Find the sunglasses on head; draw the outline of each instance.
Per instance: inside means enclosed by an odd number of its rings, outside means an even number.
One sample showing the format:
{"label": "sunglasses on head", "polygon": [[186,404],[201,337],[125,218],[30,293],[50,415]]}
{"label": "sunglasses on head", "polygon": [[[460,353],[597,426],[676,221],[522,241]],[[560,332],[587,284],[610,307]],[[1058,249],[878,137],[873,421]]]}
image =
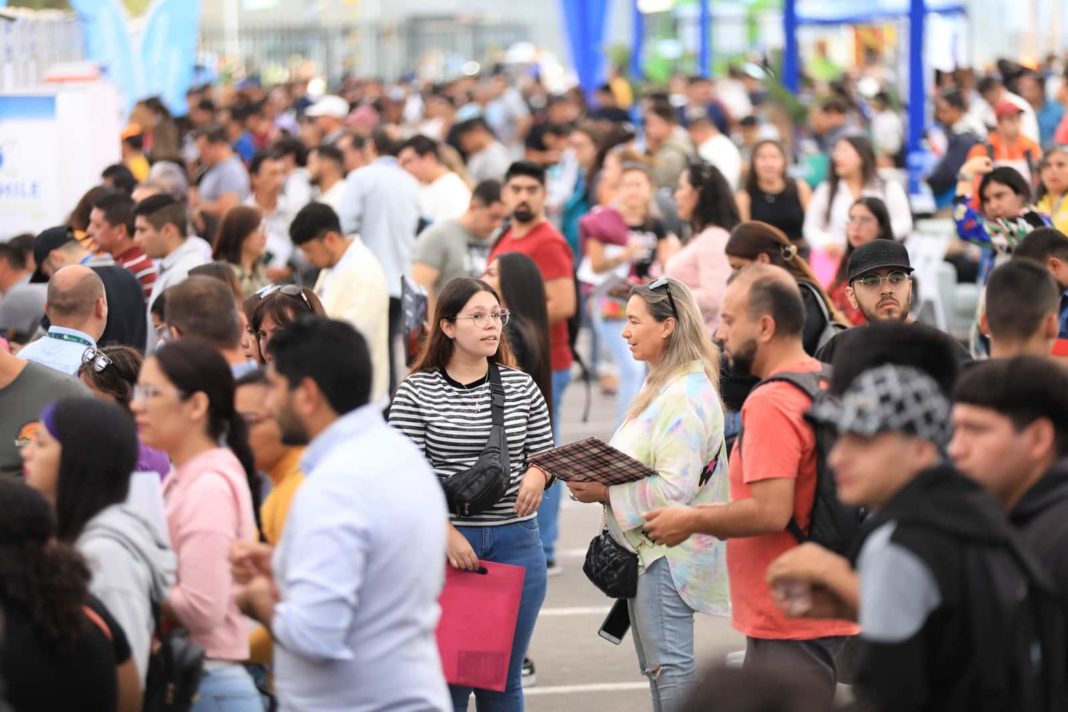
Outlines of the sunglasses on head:
{"label": "sunglasses on head", "polygon": [[676,305],[674,301],[670,286],[670,280],[666,277],[662,277],[653,281],[646,285],[647,289],[654,291],[664,287],[674,317],[678,320],[679,316]]}
{"label": "sunglasses on head", "polygon": [[262,300],[277,292],[290,297],[301,299],[307,308],[309,312],[315,312],[306,295],[304,289],[297,285],[293,284],[287,284],[281,285],[273,284],[262,288],[256,292],[256,296]]}
{"label": "sunglasses on head", "polygon": [[86,348],[82,355],[81,360],[83,365],[91,363],[94,371],[98,373],[103,371],[112,364],[112,360],[105,354],[91,346]]}

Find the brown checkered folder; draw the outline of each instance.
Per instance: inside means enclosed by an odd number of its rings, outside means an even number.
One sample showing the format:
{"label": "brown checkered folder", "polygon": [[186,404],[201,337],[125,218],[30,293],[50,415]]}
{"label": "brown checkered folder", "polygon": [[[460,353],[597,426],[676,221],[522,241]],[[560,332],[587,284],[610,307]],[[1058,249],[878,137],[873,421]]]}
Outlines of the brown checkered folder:
{"label": "brown checkered folder", "polygon": [[529,458],[529,464],[539,467],[555,477],[566,482],[598,482],[607,486],[629,483],[657,474],[657,472],[595,437],[592,437],[534,455]]}

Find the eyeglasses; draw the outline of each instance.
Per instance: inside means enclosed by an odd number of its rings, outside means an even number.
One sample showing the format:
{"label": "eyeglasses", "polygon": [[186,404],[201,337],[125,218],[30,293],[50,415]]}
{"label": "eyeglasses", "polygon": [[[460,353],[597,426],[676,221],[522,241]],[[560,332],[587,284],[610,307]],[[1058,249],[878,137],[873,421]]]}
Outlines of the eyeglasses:
{"label": "eyeglasses", "polygon": [[279,292],[283,295],[295,298],[300,298],[309,311],[314,314],[315,310],[308,299],[303,288],[294,284],[286,284],[282,285],[272,284],[260,289],[256,294],[261,300],[266,298],[272,294]]}
{"label": "eyeglasses", "polygon": [[489,313],[478,312],[472,315],[459,315],[453,318],[453,320],[462,319],[471,319],[476,328],[485,328],[491,321],[499,322],[502,327],[508,323],[510,317],[510,313],[507,309],[502,309],[497,312]]}
{"label": "eyeglasses", "polygon": [[667,295],[673,315],[678,321],[679,315],[670,287],[670,280],[666,277],[661,277],[646,285],[648,290],[655,291],[663,287]]}
{"label": "eyeglasses", "polygon": [[133,387],[133,401],[149,400],[160,396],[164,396],[169,394],[174,395],[180,400],[185,400],[189,397],[183,391],[162,389],[151,385],[137,385]]}
{"label": "eyeglasses", "polygon": [[91,364],[94,371],[97,373],[101,372],[113,363],[111,359],[105,354],[90,346],[86,348],[82,355],[81,360],[82,365]]}
{"label": "eyeglasses", "polygon": [[884,275],[873,273],[867,274],[853,281],[869,289],[877,289],[886,281],[890,286],[895,287],[900,286],[911,279],[907,273],[899,271],[894,271]]}

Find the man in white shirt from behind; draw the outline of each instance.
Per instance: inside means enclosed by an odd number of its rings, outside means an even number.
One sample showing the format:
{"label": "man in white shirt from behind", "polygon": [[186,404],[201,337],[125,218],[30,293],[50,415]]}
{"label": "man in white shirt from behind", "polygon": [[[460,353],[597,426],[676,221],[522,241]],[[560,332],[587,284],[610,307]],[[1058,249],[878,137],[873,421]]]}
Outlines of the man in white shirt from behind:
{"label": "man in white shirt from behind", "polygon": [[704,113],[691,120],[687,130],[700,158],[716,167],[727,181],[733,191],[737,191],[741,177],[742,163],[740,151],[731,139],[719,131],[714,122]]}
{"label": "man in white shirt from behind", "polygon": [[389,372],[389,292],[384,270],[374,255],[358,236],[343,234],[337,213],[325,203],[312,202],[303,208],[293,220],[290,232],[293,242],[303,253],[308,262],[321,271],[314,289],[329,317],[348,322],[368,341],[374,372],[370,401],[384,409],[388,404]]}
{"label": "man in white shirt from behind", "polygon": [[439,142],[426,136],[418,135],[405,142],[398,155],[399,164],[420,182],[418,198],[420,217],[429,224],[462,215],[466,210],[471,198],[471,190],[460,176],[450,170],[441,162]]}
{"label": "man in white shirt from behind", "polygon": [[308,160],[308,169],[311,183],[315,191],[314,200],[327,204],[340,214],[346,191],[345,174],[345,160],[342,152],[336,145],[322,145],[310,152]]}
{"label": "man in white shirt from behind", "polygon": [[77,265],[62,268],[53,274],[48,284],[45,312],[50,321],[50,328],[44,337],[24,347],[19,354],[24,359],[36,362],[69,375],[75,375],[82,364],[87,349],[96,349],[97,341],[103,333],[107,323],[108,309],[104,285],[100,277],[91,268]]}

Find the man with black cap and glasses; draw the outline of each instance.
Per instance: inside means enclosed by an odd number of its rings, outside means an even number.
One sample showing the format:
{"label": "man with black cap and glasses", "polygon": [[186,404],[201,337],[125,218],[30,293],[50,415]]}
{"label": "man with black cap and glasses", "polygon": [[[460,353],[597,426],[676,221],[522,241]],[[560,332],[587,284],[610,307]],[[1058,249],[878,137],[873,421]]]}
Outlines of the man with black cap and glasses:
{"label": "man with black cap and glasses", "polygon": [[107,323],[103,333],[98,340],[99,345],[121,344],[143,351],[146,343],[147,325],[143,290],[136,277],[126,269],[116,264],[110,256],[95,255],[76,239],[73,230],[68,226],[60,226],[46,229],[33,240],[33,251],[37,267],[31,282],[46,282],[61,268],[74,265],[80,265],[92,269],[103,283],[108,307]]}

